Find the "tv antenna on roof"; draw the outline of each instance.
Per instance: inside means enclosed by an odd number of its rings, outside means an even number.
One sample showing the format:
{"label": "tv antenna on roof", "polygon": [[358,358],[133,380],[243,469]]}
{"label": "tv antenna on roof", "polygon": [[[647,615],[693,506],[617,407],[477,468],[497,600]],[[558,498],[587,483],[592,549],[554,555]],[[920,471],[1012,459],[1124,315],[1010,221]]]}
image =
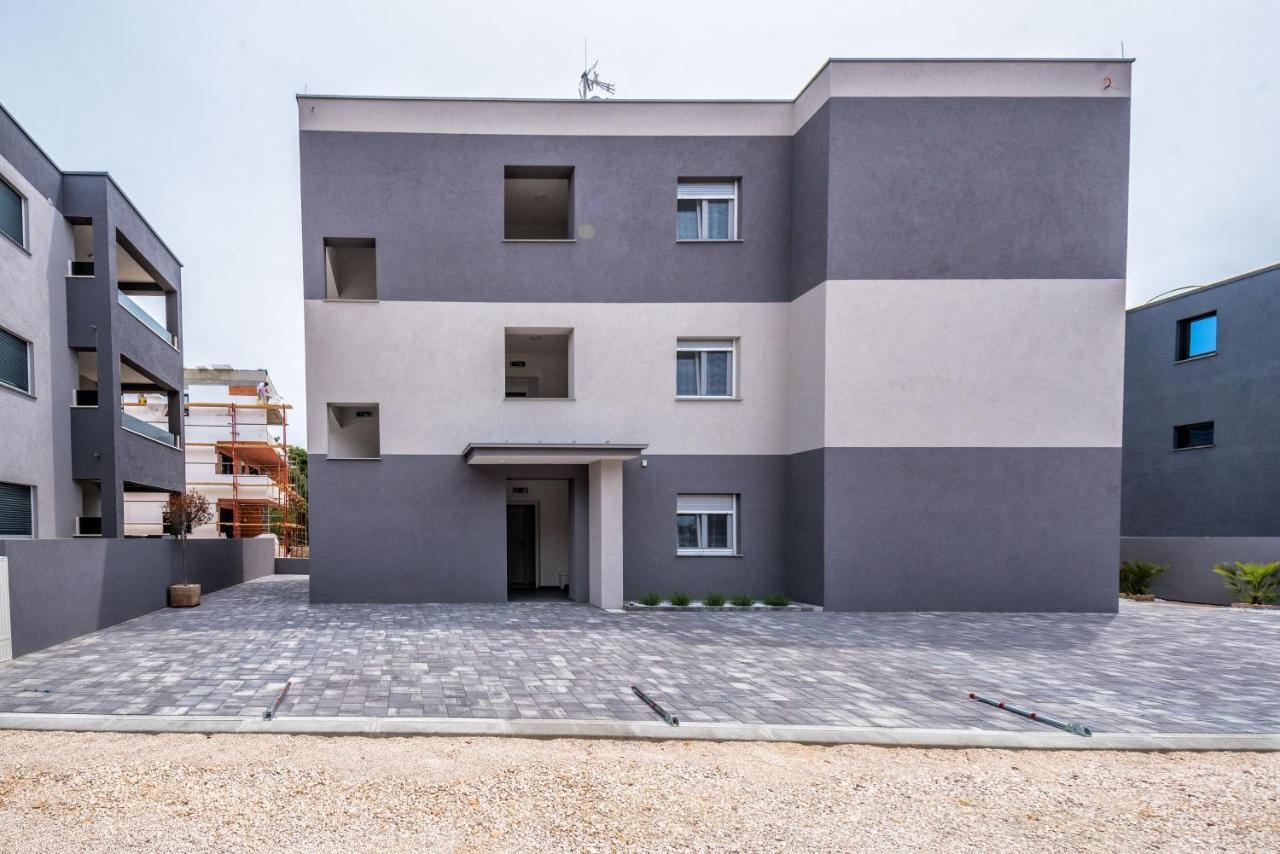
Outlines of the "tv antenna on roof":
{"label": "tv antenna on roof", "polygon": [[[610,95],[614,93],[616,88],[614,84],[600,80],[596,67],[598,66],[598,59],[582,72],[578,87],[580,99],[587,100],[593,90],[598,89]],[[586,40],[584,40],[584,67],[588,61]],[[600,98],[597,94],[594,98]]]}

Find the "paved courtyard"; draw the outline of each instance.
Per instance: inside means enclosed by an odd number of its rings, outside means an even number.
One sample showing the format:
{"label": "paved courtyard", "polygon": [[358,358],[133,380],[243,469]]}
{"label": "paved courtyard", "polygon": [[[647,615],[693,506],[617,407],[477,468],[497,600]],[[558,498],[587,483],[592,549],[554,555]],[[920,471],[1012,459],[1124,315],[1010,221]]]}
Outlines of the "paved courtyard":
{"label": "paved courtyard", "polygon": [[276,576],[211,594],[197,610],[164,610],[0,665],[0,712],[262,716],[288,678],[294,683],[279,711],[284,716],[376,716],[656,720],[628,688],[635,682],[688,722],[1041,730],[1041,726],[967,700],[971,690],[1108,732],[1280,733],[1280,613],[1123,602],[1119,615],[1032,615],[781,613],[605,613],[585,605],[542,603],[499,605],[310,605],[305,578]]}

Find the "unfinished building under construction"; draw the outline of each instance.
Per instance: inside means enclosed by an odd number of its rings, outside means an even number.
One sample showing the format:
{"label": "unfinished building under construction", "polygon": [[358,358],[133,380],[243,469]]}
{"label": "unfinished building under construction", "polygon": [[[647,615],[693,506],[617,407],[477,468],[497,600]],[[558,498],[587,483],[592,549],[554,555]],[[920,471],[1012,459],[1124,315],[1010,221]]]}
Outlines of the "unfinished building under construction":
{"label": "unfinished building under construction", "polygon": [[[306,519],[305,455],[290,453],[288,443],[288,414],[291,407],[280,398],[267,371],[238,369],[222,365],[185,369],[183,404],[187,488],[205,495],[214,510],[214,521],[191,532],[193,537],[250,538],[270,534],[277,536],[280,557],[306,557],[308,550]],[[127,536],[160,536],[165,533],[162,510],[167,493],[139,493],[128,497],[125,531]],[[139,419],[162,421],[166,417],[164,401],[150,402],[144,395],[123,404]]]}

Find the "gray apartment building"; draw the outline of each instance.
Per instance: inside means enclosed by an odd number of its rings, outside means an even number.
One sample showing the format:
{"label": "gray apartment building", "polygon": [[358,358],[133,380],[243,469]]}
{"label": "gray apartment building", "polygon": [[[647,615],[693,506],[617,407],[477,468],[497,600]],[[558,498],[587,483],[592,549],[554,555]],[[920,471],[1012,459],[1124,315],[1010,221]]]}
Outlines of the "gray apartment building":
{"label": "gray apartment building", "polygon": [[313,601],[491,602],[557,594],[611,609],[645,593],[783,594],[833,610],[1114,611],[1119,538],[1131,64],[1124,60],[830,60],[791,101],[531,100],[299,96]]}
{"label": "gray apartment building", "polygon": [[1158,580],[1152,590],[1165,597],[1201,601],[1227,601],[1226,592],[1210,567],[1231,560],[1280,561],[1280,385],[1280,343],[1273,330],[1280,313],[1280,264],[1164,298],[1130,310],[1127,315],[1122,518],[1125,557],[1166,563],[1172,570]]}
{"label": "gray apartment building", "polygon": [[[180,492],[185,480],[181,443],[180,262],[106,172],[63,172],[4,109],[0,107],[0,540],[122,536],[124,495],[133,490]],[[167,429],[138,419],[122,408],[122,395],[138,391],[170,402]]]}

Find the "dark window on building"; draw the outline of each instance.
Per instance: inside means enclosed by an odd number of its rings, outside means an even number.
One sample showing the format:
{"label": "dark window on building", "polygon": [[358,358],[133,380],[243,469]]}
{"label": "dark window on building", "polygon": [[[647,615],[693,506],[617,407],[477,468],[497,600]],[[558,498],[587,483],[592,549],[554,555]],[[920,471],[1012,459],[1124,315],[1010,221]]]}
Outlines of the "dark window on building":
{"label": "dark window on building", "polygon": [[1216,311],[1198,316],[1181,320],[1178,324],[1178,359],[1183,360],[1216,353],[1217,347],[1217,320]]}
{"label": "dark window on building", "polygon": [[572,238],[573,167],[545,166],[506,166],[504,173],[504,238],[508,240],[567,240]]}
{"label": "dark window on building", "polygon": [[30,349],[29,342],[0,328],[0,383],[27,393],[31,392]]}
{"label": "dark window on building", "polygon": [[32,486],[0,482],[0,538],[29,538],[33,536]]}
{"label": "dark window on building", "polygon": [[1182,449],[1213,446],[1214,442],[1214,421],[1176,426],[1174,430],[1174,449]]}
{"label": "dark window on building", "polygon": [[4,181],[0,179],[0,231],[6,235],[19,245],[25,247],[25,228],[24,197]]}

